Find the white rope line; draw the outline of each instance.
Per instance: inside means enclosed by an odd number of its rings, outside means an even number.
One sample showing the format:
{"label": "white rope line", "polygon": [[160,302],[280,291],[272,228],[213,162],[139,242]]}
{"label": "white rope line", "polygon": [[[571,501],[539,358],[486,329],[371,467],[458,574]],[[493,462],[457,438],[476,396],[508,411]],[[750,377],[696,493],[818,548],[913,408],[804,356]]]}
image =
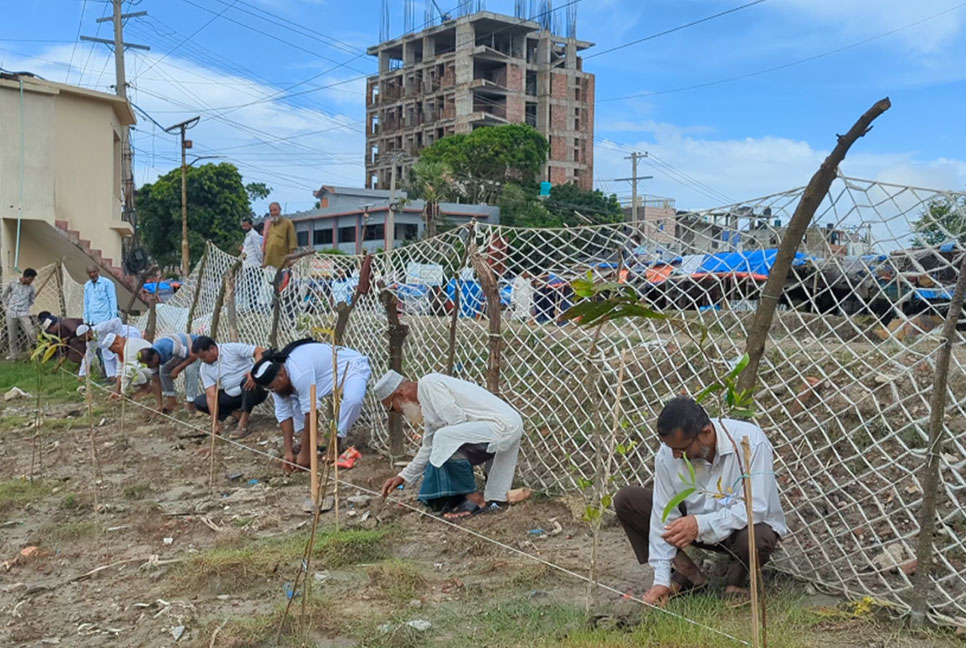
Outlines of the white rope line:
{"label": "white rope line", "polygon": [[[590,578],[540,557],[526,552],[473,530],[427,512],[391,496],[386,499],[420,515],[442,523],[452,528],[495,545],[597,587],[648,607],[746,646],[750,644],[746,641],[713,627],[702,624],[685,616],[646,602],[641,598],[632,596],[614,587],[598,582],[594,583]],[[291,466],[297,470],[307,471],[309,470],[293,462],[289,462],[266,451],[246,445],[225,435],[215,435],[215,438],[275,462]],[[210,436],[212,432],[159,411],[121,393],[121,398],[164,418],[168,419],[182,426]],[[329,477],[343,485],[371,495],[381,497],[381,493],[342,479],[336,479]],[[104,391],[117,393],[92,381],[91,384]]]}

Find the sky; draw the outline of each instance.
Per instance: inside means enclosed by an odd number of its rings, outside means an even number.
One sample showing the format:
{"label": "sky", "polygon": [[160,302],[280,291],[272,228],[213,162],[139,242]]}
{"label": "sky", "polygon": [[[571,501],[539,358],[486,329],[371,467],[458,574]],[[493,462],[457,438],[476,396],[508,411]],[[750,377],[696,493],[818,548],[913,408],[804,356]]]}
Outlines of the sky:
{"label": "sky", "polygon": [[[841,168],[849,176],[942,189],[966,190],[966,2],[942,0],[584,0],[578,3],[578,37],[596,44],[585,52],[584,70],[596,74],[595,187],[629,200],[630,184],[616,179],[631,176],[629,152],[648,152],[638,172],[655,177],[642,183],[641,192],[674,198],[679,209],[709,208],[803,186],[845,130],[876,101],[888,95],[894,105],[854,147]],[[130,98],[141,111],[133,138],[136,183],[139,187],[180,164],[177,138],[162,129],[185,119],[202,117],[190,134],[193,155],[237,164],[247,182],[265,182],[286,213],[311,208],[320,185],[364,186],[364,77],[375,72],[377,62],[364,51],[379,40],[380,0],[126,0],[125,11],[148,11],[148,15],[126,21],[125,41],[150,46],[150,51],[128,49],[126,57]],[[32,72],[47,79],[113,92],[114,66],[108,46],[79,41],[79,35],[111,37],[111,25],[95,21],[111,12],[106,0],[0,0],[0,69]],[[402,34],[402,0],[391,0],[390,34]],[[487,10],[513,14],[513,0],[486,0]],[[555,13],[563,21],[569,1],[555,0]],[[423,0],[416,0],[416,26],[423,24]],[[437,1],[441,9],[454,11],[457,0]]]}

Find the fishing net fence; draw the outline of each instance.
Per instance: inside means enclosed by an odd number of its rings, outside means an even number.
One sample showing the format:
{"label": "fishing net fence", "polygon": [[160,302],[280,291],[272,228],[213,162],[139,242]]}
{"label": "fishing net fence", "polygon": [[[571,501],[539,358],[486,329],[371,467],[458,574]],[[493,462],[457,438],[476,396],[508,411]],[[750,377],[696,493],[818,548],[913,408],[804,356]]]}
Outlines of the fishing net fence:
{"label": "fishing net fence", "polygon": [[[372,257],[372,279],[394,293],[408,334],[403,350],[404,372],[411,376],[451,370],[455,376],[486,385],[493,335],[500,341],[499,393],[523,415],[526,430],[517,478],[526,485],[544,492],[572,491],[594,476],[597,450],[611,463],[617,484],[649,482],[657,443],[653,425],[662,403],[682,392],[694,394],[730,368],[744,350],[752,318],[784,230],[804,191],[800,188],[735,205],[694,213],[648,208],[639,222],[551,229],[521,229],[476,223]],[[839,177],[819,207],[784,287],[760,368],[755,419],[775,446],[775,469],[791,531],[773,567],[854,596],[870,596],[908,608],[923,491],[920,476],[926,459],[929,401],[942,327],[963,252],[966,195]],[[237,259],[212,247],[171,301],[157,306],[157,333],[210,331],[217,303],[222,303],[217,337],[265,345],[271,333],[274,271],[242,267],[225,283]],[[966,617],[966,350],[957,336],[950,368],[937,519],[936,561],[929,600],[935,618]],[[337,302],[351,301],[364,257],[316,253],[296,261],[280,293],[278,344],[333,328]],[[599,332],[557,319],[576,299],[569,281],[587,277],[626,283],[671,319],[629,319],[605,325]],[[369,356],[375,377],[389,366],[388,318],[377,289],[356,299],[343,342]],[[370,397],[359,426],[371,432],[370,445],[388,454],[389,436],[384,409]],[[475,269],[488,267],[499,279],[500,329],[491,333],[486,299]],[[407,428],[408,450],[415,450],[419,435]]]}

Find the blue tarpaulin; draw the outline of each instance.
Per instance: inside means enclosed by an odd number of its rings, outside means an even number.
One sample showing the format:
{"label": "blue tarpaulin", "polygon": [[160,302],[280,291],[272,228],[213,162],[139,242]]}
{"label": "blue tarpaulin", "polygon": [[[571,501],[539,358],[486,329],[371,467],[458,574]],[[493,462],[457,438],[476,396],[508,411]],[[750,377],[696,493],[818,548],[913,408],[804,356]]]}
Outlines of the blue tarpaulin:
{"label": "blue tarpaulin", "polygon": [[936,289],[916,288],[912,297],[926,301],[951,301],[953,296],[951,291],[944,289]]}
{"label": "blue tarpaulin", "polygon": [[[777,255],[777,249],[768,249],[742,252],[730,252],[706,255],[700,266],[694,271],[698,273],[724,273],[739,272],[763,275],[768,275]],[[805,264],[808,257],[802,253],[796,253],[792,266],[800,266]]]}
{"label": "blue tarpaulin", "polygon": [[[476,318],[483,310],[485,302],[485,298],[482,290],[478,282],[472,281],[460,280],[460,317]],[[455,280],[451,279],[446,286],[446,293],[449,300],[453,301],[455,294]]]}
{"label": "blue tarpaulin", "polygon": [[160,282],[160,284],[157,282],[151,282],[143,284],[143,289],[149,293],[154,293],[158,288],[162,292],[170,292],[174,290],[171,284],[167,282]]}

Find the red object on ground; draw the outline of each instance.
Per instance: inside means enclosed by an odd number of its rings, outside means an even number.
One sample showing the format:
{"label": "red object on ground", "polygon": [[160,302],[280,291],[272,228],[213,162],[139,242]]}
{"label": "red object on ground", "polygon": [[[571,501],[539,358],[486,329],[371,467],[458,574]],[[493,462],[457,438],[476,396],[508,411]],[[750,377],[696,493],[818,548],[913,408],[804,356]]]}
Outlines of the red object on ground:
{"label": "red object on ground", "polygon": [[355,446],[351,446],[338,456],[337,467],[344,469],[349,469],[353,468],[357,460],[362,458],[362,455]]}

